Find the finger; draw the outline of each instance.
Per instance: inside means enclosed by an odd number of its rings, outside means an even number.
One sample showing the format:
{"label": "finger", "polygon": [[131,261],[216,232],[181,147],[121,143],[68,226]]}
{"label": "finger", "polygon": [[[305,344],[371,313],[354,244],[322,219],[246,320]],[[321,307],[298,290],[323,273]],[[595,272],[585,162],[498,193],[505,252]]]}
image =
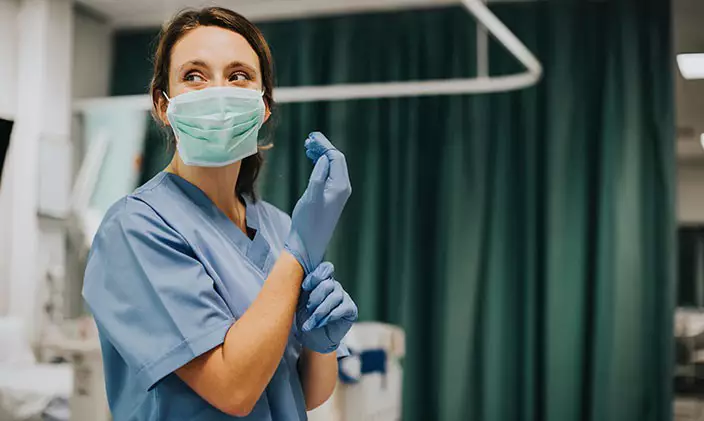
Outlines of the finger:
{"label": "finger", "polygon": [[343,300],[343,303],[331,311],[326,317],[319,321],[316,327],[321,327],[325,326],[329,323],[339,320],[346,320],[352,322],[356,321],[357,317],[357,308],[355,304],[351,301]]}
{"label": "finger", "polygon": [[321,155],[316,152],[311,150],[307,150],[306,152],[306,156],[315,164]]}
{"label": "finger", "polygon": [[307,276],[302,285],[302,289],[305,291],[312,291],[324,280],[332,277],[334,273],[334,267],[332,263],[328,262],[323,262],[312,272]]}
{"label": "finger", "polygon": [[309,331],[317,327],[318,327],[318,322],[322,320],[335,308],[343,302],[344,296],[342,288],[335,288],[316,309],[309,319],[304,323],[303,328],[304,331]]}
{"label": "finger", "polygon": [[324,182],[327,178],[329,174],[330,168],[330,163],[327,157],[323,154],[317,161],[311,175],[310,180],[313,181]]}
{"label": "finger", "polygon": [[307,156],[312,159],[324,155],[327,151],[336,149],[331,143],[321,132],[313,132],[309,134],[309,135],[304,144],[307,151]]}
{"label": "finger", "polygon": [[336,285],[334,280],[331,277],[322,281],[311,293],[306,304],[306,307],[308,311],[315,309],[320,306],[323,301],[334,291]]}
{"label": "finger", "polygon": [[345,156],[340,151],[335,149],[327,151],[325,155],[330,162],[330,170],[329,175],[331,180],[341,183],[349,185],[350,184],[349,180],[348,169]]}

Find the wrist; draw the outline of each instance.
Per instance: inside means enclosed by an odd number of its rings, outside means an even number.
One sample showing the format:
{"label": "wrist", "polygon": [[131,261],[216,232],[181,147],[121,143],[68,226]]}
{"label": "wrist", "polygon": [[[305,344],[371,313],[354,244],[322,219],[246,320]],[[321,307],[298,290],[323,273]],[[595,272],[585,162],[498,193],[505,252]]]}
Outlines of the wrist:
{"label": "wrist", "polygon": [[293,278],[297,279],[299,286],[302,284],[305,274],[305,270],[298,259],[288,250],[286,249],[282,251],[279,257],[279,261],[293,272],[294,275]]}
{"label": "wrist", "polygon": [[302,240],[295,231],[292,230],[287,239],[284,245],[284,251],[286,252],[298,262],[303,271],[304,275],[308,274],[315,268],[308,268],[307,265],[308,259],[306,259],[307,255],[307,251],[303,245],[304,244]]}

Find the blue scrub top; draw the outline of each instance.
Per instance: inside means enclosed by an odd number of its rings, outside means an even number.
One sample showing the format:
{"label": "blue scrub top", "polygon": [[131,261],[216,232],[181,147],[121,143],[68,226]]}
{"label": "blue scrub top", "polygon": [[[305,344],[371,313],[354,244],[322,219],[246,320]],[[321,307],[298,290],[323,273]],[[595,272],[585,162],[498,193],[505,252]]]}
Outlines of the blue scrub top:
{"label": "blue scrub top", "polygon": [[[95,237],[86,268],[83,295],[95,318],[100,336],[109,404],[115,421],[198,420],[216,421],[237,419],[223,413],[205,401],[179,378],[174,371],[205,352],[221,344],[229,328],[246,310],[257,295],[284,245],[290,226],[290,217],[266,202],[246,202],[246,223],[257,232],[252,241],[226,217],[200,189],[175,174],[160,173],[143,186],[111,207],[107,213]],[[247,420],[269,420],[273,421],[306,420],[305,402],[297,368],[301,346],[294,336],[294,323],[284,355],[272,379]]]}

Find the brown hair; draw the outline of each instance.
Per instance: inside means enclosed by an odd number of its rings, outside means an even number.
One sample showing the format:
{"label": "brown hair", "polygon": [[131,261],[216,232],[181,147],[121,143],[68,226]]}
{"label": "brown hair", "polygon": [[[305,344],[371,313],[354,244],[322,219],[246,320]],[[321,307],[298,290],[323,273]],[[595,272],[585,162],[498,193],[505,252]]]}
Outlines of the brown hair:
{"label": "brown hair", "polygon": [[[217,7],[209,7],[198,10],[185,10],[180,12],[169,22],[162,27],[154,57],[153,78],[150,85],[150,93],[153,107],[152,113],[158,123],[163,124],[158,116],[158,110],[159,102],[163,92],[168,95],[169,75],[169,70],[171,62],[171,53],[174,46],[185,34],[200,26],[215,26],[230,30],[243,36],[248,42],[259,58],[264,92],[264,101],[270,110],[274,108],[273,93],[274,82],[273,69],[273,61],[269,47],[260,30],[251,22],[239,14],[228,9]],[[261,152],[243,159],[236,187],[236,195],[246,195],[256,200],[254,185],[261,169],[263,162],[263,157]],[[173,143],[173,134],[169,131]]]}

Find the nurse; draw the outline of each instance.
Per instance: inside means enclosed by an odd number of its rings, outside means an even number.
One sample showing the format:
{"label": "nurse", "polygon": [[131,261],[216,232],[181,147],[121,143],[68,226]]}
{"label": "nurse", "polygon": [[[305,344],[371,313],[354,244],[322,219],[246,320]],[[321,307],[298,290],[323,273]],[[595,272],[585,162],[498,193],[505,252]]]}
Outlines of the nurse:
{"label": "nurse", "polygon": [[314,163],[309,185],[296,205],[291,217],[255,196],[254,184],[263,161],[256,142],[259,130],[271,115],[273,82],[272,59],[264,37],[252,23],[230,10],[215,7],[179,13],[162,31],[154,59],[154,75],[150,90],[155,118],[175,134],[176,152],[169,167],[109,209],[94,240],[86,270],[83,294],[99,328],[109,403],[115,421],[200,420],[306,420],[306,411],[321,405],[332,394],[337,378],[337,357],[346,354],[339,344],[357,316],[357,307],[335,279],[332,264],[321,261],[351,190],[344,156],[320,133],[312,133],[305,142],[306,154]]}

